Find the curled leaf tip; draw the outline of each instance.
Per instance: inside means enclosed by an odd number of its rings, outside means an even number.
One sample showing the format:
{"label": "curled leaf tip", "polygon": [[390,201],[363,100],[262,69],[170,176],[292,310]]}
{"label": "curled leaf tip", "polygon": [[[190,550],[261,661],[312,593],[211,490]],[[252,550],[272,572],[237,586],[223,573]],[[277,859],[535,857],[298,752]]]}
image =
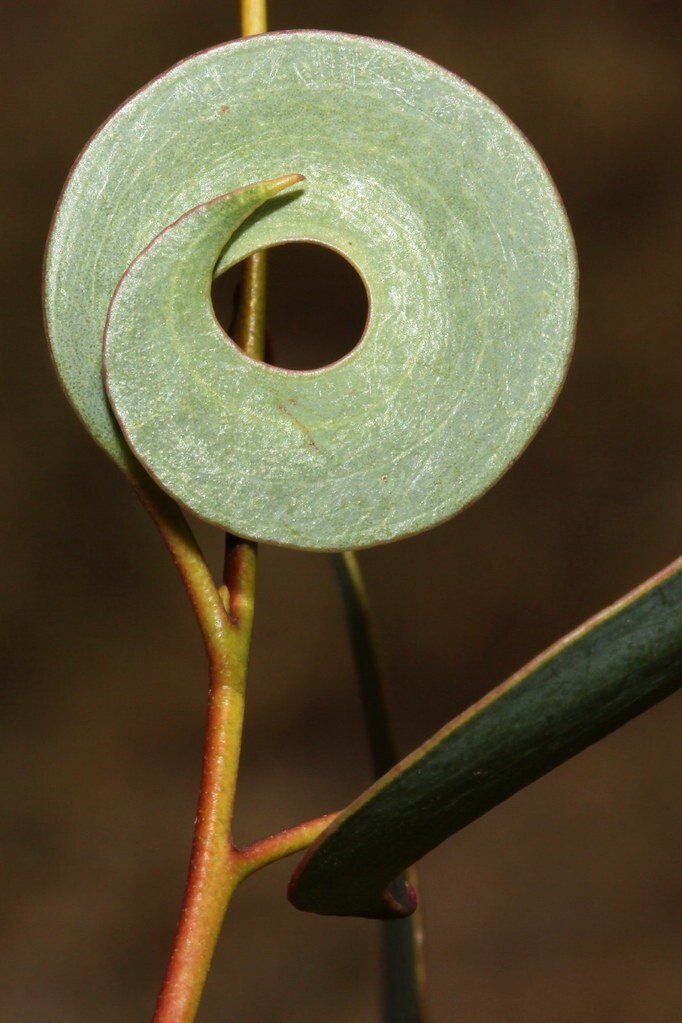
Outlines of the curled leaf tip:
{"label": "curled leaf tip", "polygon": [[279,193],[305,180],[305,175],[298,173],[283,175],[248,184],[236,189],[229,193],[223,194],[210,202],[218,202],[229,195],[238,196],[255,190],[261,193],[268,198],[273,197]]}
{"label": "curled leaf tip", "polygon": [[290,187],[298,183],[305,181],[305,175],[298,173],[292,173],[294,174],[285,175],[272,180],[270,184],[278,186],[278,190],[282,190]]}
{"label": "curled leaf tip", "polygon": [[298,883],[299,879],[317,843],[314,843],[292,875],[287,890],[288,899],[293,906],[301,911],[328,915],[351,916],[368,919],[387,920],[401,920],[415,913],[418,903],[416,891],[402,874],[388,885],[383,892],[369,893],[367,889],[354,891],[352,885],[342,885],[340,889],[335,878],[330,876],[324,897],[310,900],[304,886],[302,890]]}

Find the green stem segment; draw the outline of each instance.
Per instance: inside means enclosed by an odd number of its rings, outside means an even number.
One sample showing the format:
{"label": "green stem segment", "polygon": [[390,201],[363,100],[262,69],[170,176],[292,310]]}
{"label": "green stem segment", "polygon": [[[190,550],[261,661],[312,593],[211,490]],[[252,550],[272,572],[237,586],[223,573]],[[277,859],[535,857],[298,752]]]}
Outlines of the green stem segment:
{"label": "green stem segment", "polygon": [[[356,555],[349,550],[332,556],[343,599],[358,680],[374,778],[379,778],[393,767],[399,760],[397,746],[391,725],[386,689],[367,592]],[[382,999],[384,1023],[426,1023],[425,964],[423,950],[423,920],[419,907],[409,918],[396,921],[383,921],[381,927],[383,984]],[[418,886],[417,870],[413,866],[401,880],[416,890]]]}
{"label": "green stem segment", "polygon": [[338,815],[331,813],[306,822],[253,843],[239,852],[244,878],[278,860],[302,851],[315,841]]}
{"label": "green stem segment", "polygon": [[209,657],[225,640],[228,625],[224,607],[200,548],[182,512],[176,502],[159,487],[131,457],[127,470],[129,480],[160,533],[176,565],[193,607]]}

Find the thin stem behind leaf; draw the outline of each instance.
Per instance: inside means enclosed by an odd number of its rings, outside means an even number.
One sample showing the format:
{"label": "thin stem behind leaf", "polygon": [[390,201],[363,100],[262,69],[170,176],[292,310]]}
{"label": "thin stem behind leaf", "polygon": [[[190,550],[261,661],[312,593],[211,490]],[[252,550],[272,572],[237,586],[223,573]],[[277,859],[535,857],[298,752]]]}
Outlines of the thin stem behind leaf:
{"label": "thin stem behind leaf", "polygon": [[[378,646],[370,611],[368,595],[355,552],[347,551],[333,555],[333,561],[343,598],[352,650],[358,679],[374,777],[378,778],[389,770],[399,759],[396,742],[391,725],[386,688],[381,667]],[[408,919],[382,922],[383,1016],[385,1023],[426,1023],[425,966],[423,951],[423,924],[421,910],[417,909]],[[402,880],[416,890],[418,885],[416,868],[411,868]]]}

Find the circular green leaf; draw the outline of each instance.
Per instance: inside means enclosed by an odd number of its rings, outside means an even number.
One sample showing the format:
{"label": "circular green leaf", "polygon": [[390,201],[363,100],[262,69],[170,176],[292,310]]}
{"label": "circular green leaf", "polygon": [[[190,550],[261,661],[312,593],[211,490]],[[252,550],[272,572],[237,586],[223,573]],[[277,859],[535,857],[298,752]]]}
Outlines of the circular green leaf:
{"label": "circular green leaf", "polygon": [[[571,235],[556,191],[535,151],[492,103],[462,80],[414,54],[387,43],[329,33],[295,32],[255,37],[221,46],[183,62],[133,97],[97,134],[72,172],[56,218],[47,258],[46,314],[56,362],[71,398],[96,439],[124,465],[127,449],[109,408],[101,377],[102,334],[109,304],[120,277],[126,275],[111,310],[106,360],[110,395],[132,450],[163,487],[198,514],[237,534],[294,546],[323,549],[355,548],[415,533],[451,516],[486,490],[520,453],[549,410],[564,376],[574,330],[576,269]],[[367,286],[371,309],[365,334],[356,349],[334,366],[299,374],[250,362],[224,335],[211,313],[209,285],[213,273],[226,268],[257,249],[291,240],[312,240],[336,249],[356,266]],[[304,188],[265,204],[238,228],[232,219],[230,191],[296,172],[306,177]]]}

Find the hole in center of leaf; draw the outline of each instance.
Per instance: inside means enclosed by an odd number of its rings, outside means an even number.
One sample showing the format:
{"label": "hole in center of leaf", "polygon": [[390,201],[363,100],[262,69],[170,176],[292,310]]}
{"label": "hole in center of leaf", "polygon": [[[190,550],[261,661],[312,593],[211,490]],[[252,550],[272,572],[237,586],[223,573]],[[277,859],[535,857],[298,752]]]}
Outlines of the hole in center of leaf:
{"label": "hole in center of leaf", "polygon": [[[314,243],[294,242],[268,249],[266,299],[267,346],[266,360],[273,365],[295,371],[318,369],[338,361],[354,349],[362,337],[368,316],[368,298],[362,279],[352,265],[340,255],[332,250]],[[232,337],[236,295],[242,272],[242,264],[236,264],[213,282],[212,299],[215,313],[223,329]]]}

